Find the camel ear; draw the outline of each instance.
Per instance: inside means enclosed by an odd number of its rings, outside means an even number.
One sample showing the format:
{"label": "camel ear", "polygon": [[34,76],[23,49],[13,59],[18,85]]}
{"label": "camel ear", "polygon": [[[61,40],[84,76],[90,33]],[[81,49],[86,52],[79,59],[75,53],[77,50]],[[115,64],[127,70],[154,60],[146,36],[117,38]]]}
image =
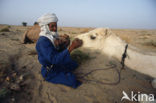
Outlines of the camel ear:
{"label": "camel ear", "polygon": [[104,36],[105,38],[111,35],[111,30],[107,28],[102,32],[104,33],[101,33],[103,37]]}
{"label": "camel ear", "polygon": [[110,31],[106,28],[107,29],[104,29],[101,33],[104,37],[108,36],[109,32]]}

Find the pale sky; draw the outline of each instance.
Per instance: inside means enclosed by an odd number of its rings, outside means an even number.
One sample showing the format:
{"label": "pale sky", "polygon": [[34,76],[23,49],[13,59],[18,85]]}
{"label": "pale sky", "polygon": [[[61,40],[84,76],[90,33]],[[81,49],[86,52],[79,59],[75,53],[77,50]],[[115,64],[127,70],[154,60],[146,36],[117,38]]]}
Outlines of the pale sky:
{"label": "pale sky", "polygon": [[37,19],[39,17],[47,13],[55,13],[59,19],[58,26],[79,27],[99,27],[120,28],[141,29],[156,29],[156,0],[0,0],[0,24],[2,24],[21,25],[23,21],[28,23],[28,25],[32,25]]}

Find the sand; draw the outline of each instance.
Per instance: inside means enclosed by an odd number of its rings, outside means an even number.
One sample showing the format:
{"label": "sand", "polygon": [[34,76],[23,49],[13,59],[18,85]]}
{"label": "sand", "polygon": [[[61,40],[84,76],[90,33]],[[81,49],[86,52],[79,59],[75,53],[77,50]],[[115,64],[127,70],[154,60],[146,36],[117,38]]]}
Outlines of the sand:
{"label": "sand", "polygon": [[[14,83],[19,84],[21,88],[19,91],[14,90],[3,99],[3,103],[11,102],[22,103],[121,103],[123,89],[126,93],[130,95],[130,91],[134,91],[135,93],[140,92],[150,94],[152,93],[156,95],[156,89],[153,89],[151,85],[151,81],[153,78],[149,76],[136,71],[130,68],[126,67],[121,73],[121,80],[119,84],[115,85],[103,85],[99,83],[89,82],[84,81],[82,85],[76,89],[71,88],[63,85],[58,85],[50,83],[44,81],[40,74],[40,70],[41,66],[37,59],[37,54],[35,50],[35,44],[22,44],[21,41],[23,33],[30,27],[14,26],[9,27],[10,32],[0,32],[0,57],[1,70],[6,70],[5,77],[3,73],[0,82],[1,83],[0,88],[4,88],[5,87],[10,88],[11,84]],[[148,52],[156,52],[156,47],[153,40],[156,40],[156,30],[127,30],[113,29],[112,31],[118,35],[121,38],[132,45],[136,46],[136,47]],[[99,68],[105,68],[112,63],[116,65],[118,70],[121,68],[120,61],[114,58],[110,58],[110,57],[104,54],[99,50],[96,50],[85,48],[81,48],[79,49],[87,53],[92,57],[88,60],[80,65],[75,72],[78,73],[86,73],[92,70]],[[106,82],[113,82],[118,79],[117,74],[114,69],[109,69],[111,70],[97,71],[86,77],[86,79],[91,79]],[[76,36],[89,31],[94,28],[78,28],[66,27],[62,27],[58,29],[61,34],[65,33],[70,35],[71,39],[72,39]],[[20,76],[23,76],[21,83],[16,82]],[[13,81],[6,79],[7,75],[8,77],[16,79]],[[124,100],[122,103],[131,103],[131,102]],[[14,77],[10,76],[14,73],[18,73]],[[6,25],[1,25],[0,28],[2,28]]]}

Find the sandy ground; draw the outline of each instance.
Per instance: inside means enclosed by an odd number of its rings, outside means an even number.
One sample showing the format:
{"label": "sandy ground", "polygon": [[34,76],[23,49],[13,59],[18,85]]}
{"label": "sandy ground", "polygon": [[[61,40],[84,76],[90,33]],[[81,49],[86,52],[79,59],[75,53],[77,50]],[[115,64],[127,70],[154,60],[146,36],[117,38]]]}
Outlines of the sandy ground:
{"label": "sandy ground", "polygon": [[[30,27],[14,26],[9,27],[10,32],[0,32],[0,89],[8,91],[1,99],[0,97],[0,102],[5,103],[121,103],[122,93],[123,90],[130,95],[130,92],[133,91],[136,93],[140,92],[149,94],[153,93],[156,97],[156,90],[152,88],[151,83],[152,78],[135,71],[127,67],[121,73],[121,80],[119,84],[115,85],[105,85],[98,83],[92,82],[88,82],[84,81],[82,85],[76,89],[71,88],[63,85],[58,85],[50,83],[44,81],[40,74],[40,70],[41,66],[37,59],[37,54],[35,50],[35,44],[22,44],[21,40],[23,33]],[[121,38],[127,42],[145,51],[152,52],[156,52],[156,30],[131,30],[113,29],[111,30]],[[106,68],[112,63],[116,65],[116,69],[121,69],[120,61],[116,60],[113,58],[109,58],[105,55],[101,54],[100,51],[93,51],[86,49],[81,50],[89,54],[91,58],[80,65],[78,69],[74,73],[86,73],[92,70],[100,68]],[[117,80],[118,76],[114,69],[108,69],[110,70],[97,71],[84,78],[100,81],[107,82],[113,82]],[[89,31],[94,28],[78,28],[66,27],[62,27],[57,30],[61,34],[66,34],[70,35],[71,39],[78,35]],[[4,28],[7,25],[0,25],[0,29]],[[122,103],[130,103],[132,102],[124,100]]]}

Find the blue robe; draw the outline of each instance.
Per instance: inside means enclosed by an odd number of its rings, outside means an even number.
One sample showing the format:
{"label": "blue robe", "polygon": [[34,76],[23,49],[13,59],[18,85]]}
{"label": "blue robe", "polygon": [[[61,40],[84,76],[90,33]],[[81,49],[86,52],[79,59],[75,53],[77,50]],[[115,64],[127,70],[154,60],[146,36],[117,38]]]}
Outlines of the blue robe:
{"label": "blue robe", "polygon": [[[78,67],[78,64],[76,62],[71,59],[69,51],[66,49],[60,52],[57,51],[57,50],[49,39],[43,36],[40,36],[36,44],[36,48],[38,55],[38,59],[40,63],[41,65],[42,63],[41,73],[43,77],[44,77],[46,81],[53,83],[59,84],[63,84],[71,87],[76,88],[82,83],[78,81],[75,76],[72,72],[72,71]],[[47,73],[46,67],[52,65],[54,65],[53,66],[48,73],[49,74],[45,74]]]}

